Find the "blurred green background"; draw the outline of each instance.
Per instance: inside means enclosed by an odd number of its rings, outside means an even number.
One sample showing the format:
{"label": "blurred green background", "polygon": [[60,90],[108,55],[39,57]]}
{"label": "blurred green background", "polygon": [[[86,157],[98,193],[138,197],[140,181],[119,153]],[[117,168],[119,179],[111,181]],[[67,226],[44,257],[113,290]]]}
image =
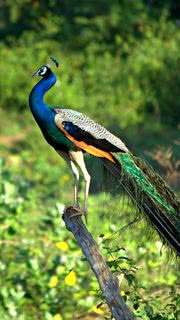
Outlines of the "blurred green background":
{"label": "blurred green background", "polygon": [[[58,78],[57,85],[46,95],[46,101],[53,106],[63,106],[83,112],[102,124],[120,137],[133,152],[146,158],[173,188],[178,192],[179,177],[178,173],[179,157],[178,122],[180,118],[180,57],[179,6],[176,0],[110,0],[78,0],[46,0],[6,0],[0,3],[0,49],[1,53],[0,66],[1,73],[0,90],[1,94],[0,109],[0,237],[0,318],[4,320],[15,319],[22,320],[111,319],[108,310],[101,297],[97,283],[72,236],[65,228],[60,217],[65,205],[72,204],[72,177],[68,168],[44,140],[28,108],[28,95],[37,80],[30,77],[41,66],[49,61],[49,56],[53,54],[60,63],[60,68],[55,71]],[[111,268],[118,275],[121,286],[121,292],[138,319],[178,319],[177,262],[163,247],[159,237],[151,232],[150,227],[141,221],[128,228],[121,228],[134,219],[135,208],[130,204],[125,195],[118,196],[115,186],[111,186],[110,192],[104,192],[103,172],[98,161],[94,162],[87,157],[88,168],[93,175],[91,193],[89,200],[89,228],[92,232]]]}

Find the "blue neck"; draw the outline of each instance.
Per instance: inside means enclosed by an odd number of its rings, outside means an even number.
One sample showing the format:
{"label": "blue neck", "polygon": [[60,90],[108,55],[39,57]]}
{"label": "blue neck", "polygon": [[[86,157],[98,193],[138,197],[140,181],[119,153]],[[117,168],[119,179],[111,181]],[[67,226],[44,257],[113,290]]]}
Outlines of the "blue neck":
{"label": "blue neck", "polygon": [[65,136],[59,129],[54,122],[54,118],[56,114],[55,110],[44,103],[43,98],[46,93],[56,82],[56,77],[51,71],[50,74],[38,82],[32,90],[29,97],[29,103],[31,111],[44,136],[48,143],[54,148],[58,150],[67,151],[73,147],[73,143],[67,138]]}
{"label": "blue neck", "polygon": [[46,119],[45,118],[52,113],[52,109],[50,108],[44,103],[43,98],[45,94],[56,82],[56,76],[51,72],[47,77],[43,78],[35,85],[30,94],[29,99],[29,104],[32,112],[35,118],[38,123]]}

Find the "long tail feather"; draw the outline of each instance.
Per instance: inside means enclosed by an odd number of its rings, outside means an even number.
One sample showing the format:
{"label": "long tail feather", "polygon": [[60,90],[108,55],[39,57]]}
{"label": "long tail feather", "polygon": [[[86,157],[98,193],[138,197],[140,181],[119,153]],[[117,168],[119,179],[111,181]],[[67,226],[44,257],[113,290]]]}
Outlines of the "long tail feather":
{"label": "long tail feather", "polygon": [[167,185],[164,181],[151,167],[151,166],[141,159],[136,157],[129,153],[112,153],[116,162],[115,164],[106,159],[103,159],[104,164],[113,175],[119,179],[124,188],[140,210],[146,214],[146,216],[153,226],[158,232],[162,239],[166,242],[175,250],[178,255],[180,255],[180,204],[172,190]]}

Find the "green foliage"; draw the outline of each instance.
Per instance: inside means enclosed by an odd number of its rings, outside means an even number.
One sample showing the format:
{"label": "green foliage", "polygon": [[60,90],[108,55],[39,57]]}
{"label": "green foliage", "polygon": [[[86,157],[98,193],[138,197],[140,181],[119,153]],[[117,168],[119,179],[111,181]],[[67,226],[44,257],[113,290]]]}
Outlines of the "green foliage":
{"label": "green foliage", "polygon": [[106,125],[117,128],[141,125],[145,126],[152,120],[158,125],[166,124],[176,126],[179,118],[179,105],[178,92],[180,83],[179,68],[179,33],[174,20],[168,18],[173,16],[171,2],[165,1],[163,5],[151,5],[141,1],[136,2],[131,0],[123,2],[102,0],[95,5],[92,1],[80,1],[77,5],[71,1],[62,1],[58,7],[53,0],[45,2],[28,0],[29,1],[17,1],[15,5],[8,1],[3,7],[6,20],[2,23],[1,64],[1,72],[6,75],[0,85],[0,89],[3,93],[1,107],[17,110],[26,109],[28,94],[32,85],[30,77],[39,66],[48,62],[51,54],[55,55],[60,61],[60,71],[56,71],[58,78],[62,80],[62,85],[59,89],[60,82],[50,95],[49,104],[54,105],[66,105],[84,111]]}

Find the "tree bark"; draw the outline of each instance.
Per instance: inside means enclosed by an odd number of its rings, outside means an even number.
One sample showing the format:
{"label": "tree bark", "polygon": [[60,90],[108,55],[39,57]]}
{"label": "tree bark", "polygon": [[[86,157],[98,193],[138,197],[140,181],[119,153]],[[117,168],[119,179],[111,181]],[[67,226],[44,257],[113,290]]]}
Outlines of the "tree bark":
{"label": "tree bark", "polygon": [[98,246],[82,221],[81,216],[76,216],[72,217],[72,215],[77,214],[77,212],[73,207],[69,207],[64,210],[63,219],[67,229],[72,232],[89,264],[97,279],[103,296],[107,303],[114,319],[121,320],[130,320],[134,319],[134,318],[124,300],[120,295],[120,290],[118,280],[116,276],[112,274],[110,270],[100,252]]}

